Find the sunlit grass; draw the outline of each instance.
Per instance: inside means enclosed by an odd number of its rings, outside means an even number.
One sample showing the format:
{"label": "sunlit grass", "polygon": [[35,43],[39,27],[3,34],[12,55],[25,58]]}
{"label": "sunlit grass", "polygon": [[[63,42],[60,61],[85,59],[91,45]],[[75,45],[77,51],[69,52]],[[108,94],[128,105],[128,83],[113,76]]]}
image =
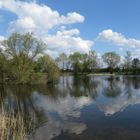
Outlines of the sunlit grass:
{"label": "sunlit grass", "polygon": [[17,113],[15,114],[14,112],[10,113],[5,110],[3,106],[2,107],[0,111],[0,140],[27,140],[28,138],[29,130],[33,129],[32,128],[32,121],[28,122],[28,124],[26,124],[22,113]]}

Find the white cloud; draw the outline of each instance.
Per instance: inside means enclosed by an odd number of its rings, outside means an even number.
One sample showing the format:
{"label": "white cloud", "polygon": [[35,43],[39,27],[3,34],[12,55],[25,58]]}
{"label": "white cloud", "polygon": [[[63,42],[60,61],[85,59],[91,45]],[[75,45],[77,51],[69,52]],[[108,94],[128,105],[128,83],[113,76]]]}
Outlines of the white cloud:
{"label": "white cloud", "polygon": [[[48,44],[48,49],[46,52],[57,55],[62,52],[68,50],[67,52],[71,53],[76,51],[85,52],[89,51],[91,47],[93,44],[93,42],[89,40],[83,40],[80,36],[80,31],[77,29],[67,29],[67,26],[75,23],[79,23],[84,22],[85,18],[81,15],[79,13],[73,12],[67,13],[66,15],[62,15],[57,11],[53,10],[49,7],[46,5],[40,5],[35,2],[25,2],[21,1],[9,0],[4,1],[0,0],[0,7],[17,15],[17,19],[13,21],[10,22],[9,27],[9,31],[12,32],[19,32],[23,33],[28,32],[34,32],[37,37],[39,37]],[[56,33],[50,34],[50,33],[53,29]]]}
{"label": "white cloud", "polygon": [[71,13],[68,13],[66,17],[65,16],[61,16],[60,20],[62,21],[59,23],[66,24],[70,24],[79,22],[83,22],[85,19],[83,16],[75,12]]}
{"label": "white cloud", "polygon": [[57,34],[59,36],[78,36],[80,33],[81,32],[77,29],[73,29],[71,30],[66,30],[58,31]]}
{"label": "white cloud", "polygon": [[132,38],[126,38],[123,34],[116,32],[114,32],[110,29],[106,30],[102,30],[104,31],[100,32],[97,38],[98,40],[102,41],[111,42],[115,44],[115,45],[122,46],[118,49],[121,51],[128,50],[132,50],[132,53],[133,57],[137,57],[135,56],[139,57],[140,53],[140,40],[139,40]]}
{"label": "white cloud", "polygon": [[[85,21],[84,20],[84,17],[81,15],[75,12],[68,13],[66,16],[62,15],[61,15],[56,11],[52,10],[51,8],[46,5],[40,5],[34,2],[27,2],[11,0],[7,0],[5,1],[1,1],[0,6],[0,7],[16,14],[18,18],[18,20],[14,20],[16,21],[12,22],[12,26],[13,28],[17,26],[18,24],[18,27],[21,27],[20,31],[21,30],[25,28],[29,28],[28,26],[34,27],[34,23],[36,26],[35,30],[36,29],[42,30],[46,29],[46,31],[49,29],[54,28],[52,27],[58,26],[64,24],[64,25],[76,23]],[[25,21],[24,26],[23,25],[23,21]]]}
{"label": "white cloud", "polygon": [[24,30],[26,32],[31,32],[35,30],[36,26],[32,18],[30,17],[24,17],[26,18],[18,19],[17,18],[16,22],[14,21],[10,23],[10,31],[13,32],[19,31],[22,30],[20,31]]}
{"label": "white cloud", "polygon": [[115,32],[114,32],[110,29],[106,30],[105,30],[100,33],[99,34],[98,39],[102,40],[103,41],[107,41],[112,42],[117,45],[122,46],[124,46],[132,48],[140,48],[140,40],[138,40],[131,38],[127,38],[123,35],[121,33]]}
{"label": "white cloud", "polygon": [[56,50],[57,51],[58,51],[62,53],[63,52],[67,52],[65,53],[69,54],[73,52],[78,51],[83,53],[84,52],[88,52],[93,44],[93,42],[89,40],[84,40],[80,37],[77,37],[77,36],[79,33],[79,31],[75,29],[76,30],[69,30],[59,31],[55,34],[57,35],[51,35],[43,39],[45,40],[45,41],[48,45],[49,50],[52,50],[54,54]]}

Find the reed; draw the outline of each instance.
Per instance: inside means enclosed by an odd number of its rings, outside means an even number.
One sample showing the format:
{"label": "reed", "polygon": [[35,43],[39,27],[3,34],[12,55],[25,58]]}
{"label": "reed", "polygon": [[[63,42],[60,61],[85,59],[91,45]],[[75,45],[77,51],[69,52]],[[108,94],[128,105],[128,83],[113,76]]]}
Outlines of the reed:
{"label": "reed", "polygon": [[26,125],[25,120],[23,116],[25,116],[21,113],[16,113],[15,115],[15,112],[9,113],[9,111],[5,111],[7,110],[2,106],[1,110],[0,111],[0,140],[27,140],[28,138],[28,133],[30,128],[32,128],[32,121],[31,121],[27,124]]}

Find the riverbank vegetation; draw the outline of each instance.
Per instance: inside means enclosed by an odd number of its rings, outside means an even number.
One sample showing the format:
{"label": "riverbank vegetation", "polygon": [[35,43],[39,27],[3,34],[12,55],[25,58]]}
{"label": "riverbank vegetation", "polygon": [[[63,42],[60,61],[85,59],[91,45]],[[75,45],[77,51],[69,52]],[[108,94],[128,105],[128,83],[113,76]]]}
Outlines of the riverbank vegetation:
{"label": "riverbank vegetation", "polygon": [[[24,117],[25,115],[22,113],[18,111],[19,112],[16,112],[10,108],[9,108],[10,110],[7,109],[6,105],[3,105],[5,104],[1,102],[0,105],[0,113],[1,111],[0,118],[0,140],[28,140],[29,135],[32,131],[34,126],[33,125],[33,120],[29,119],[31,120],[26,120]],[[28,125],[26,122],[28,121]]]}
{"label": "riverbank vegetation", "polygon": [[0,128],[0,140],[5,140],[9,139],[14,140],[26,140],[27,138],[26,130],[24,124],[23,125],[23,120],[22,116],[18,116],[18,114],[15,118],[14,114],[10,115],[8,115],[8,114],[4,112],[4,109],[3,111],[0,115],[0,125],[1,123]]}
{"label": "riverbank vegetation", "polygon": [[88,53],[84,54],[77,52],[74,53],[68,56],[65,54],[60,54],[60,55],[57,59],[59,65],[61,65],[61,70],[63,73],[66,72],[70,72],[76,74],[74,75],[85,74],[113,74],[134,75],[140,74],[140,60],[137,58],[133,58],[130,52],[128,51],[127,51],[125,56],[124,57],[120,56],[115,52],[107,52],[101,56],[99,56],[95,51],[91,51]]}
{"label": "riverbank vegetation", "polygon": [[[53,59],[49,56],[44,54],[45,48],[46,50],[47,45],[33,36],[33,34],[29,33],[23,34],[13,33],[8,39],[1,42],[0,61],[0,77],[1,83],[14,83],[18,84],[33,83],[42,83],[53,82],[57,77],[59,73],[59,71],[58,67]],[[49,73],[51,72],[52,74]]]}
{"label": "riverbank vegetation", "polygon": [[51,82],[55,82],[59,76],[60,72],[63,73],[69,72],[76,75],[81,74],[99,73],[103,73],[132,74],[140,74],[140,62],[138,58],[132,58],[131,53],[126,51],[126,56],[122,57],[115,52],[108,52],[99,57],[95,51],[91,51],[88,53],[82,54],[84,53],[77,52],[67,55],[64,53],[60,54],[57,58],[52,57],[44,53],[47,49],[47,44],[36,38],[32,33],[28,33],[24,34],[13,33],[10,37],[0,43],[0,83],[30,84],[39,84]]}

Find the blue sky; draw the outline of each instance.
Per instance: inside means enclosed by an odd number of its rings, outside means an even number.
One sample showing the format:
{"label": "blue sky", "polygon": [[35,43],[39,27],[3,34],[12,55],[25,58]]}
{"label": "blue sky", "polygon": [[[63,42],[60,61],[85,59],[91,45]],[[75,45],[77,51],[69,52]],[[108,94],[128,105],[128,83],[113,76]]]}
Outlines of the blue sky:
{"label": "blue sky", "polygon": [[[71,11],[75,11],[85,16],[85,20],[84,24],[79,26],[81,31],[82,31],[84,37],[91,38],[96,37],[99,32],[105,29],[111,28],[112,29],[118,32],[125,34],[129,37],[136,37],[140,38],[140,33],[139,35],[140,29],[139,27],[140,23],[140,16],[139,18],[140,12],[140,1],[138,0],[85,0],[72,0],[68,1],[64,0],[45,0],[45,4],[46,3],[51,7],[56,10],[57,10],[62,14],[66,14],[66,13]],[[37,0],[41,3],[43,3],[43,0]]]}
{"label": "blue sky", "polygon": [[[46,34],[42,36],[39,34],[42,38],[44,40],[50,44],[48,53],[53,54],[53,53],[57,54],[57,52],[65,52],[68,48],[70,52],[77,51],[85,52],[89,50],[89,48],[96,51],[101,54],[108,51],[115,51],[123,56],[126,50],[130,50],[136,56],[140,54],[140,27],[139,29],[140,21],[140,7],[139,9],[140,1],[138,0],[79,0],[36,0],[35,4],[40,6],[41,8],[45,5],[50,8],[52,12],[57,11],[61,17],[62,15],[66,16],[69,13],[75,12],[80,15],[84,17],[84,22],[81,17],[77,18],[78,19],[73,18],[73,14],[71,18],[72,22],[66,21],[62,24],[56,24],[51,27],[42,26],[43,24],[38,23],[33,15],[35,14],[33,9],[28,9],[32,14],[25,12],[26,10],[18,10],[17,11],[18,7],[14,6],[15,10],[11,10],[12,5],[8,4],[2,0],[0,0],[0,36],[8,36],[11,32],[15,31],[19,32],[23,32],[32,30],[28,28],[28,30],[23,28],[23,23],[30,23],[24,18],[30,16],[33,20],[35,24],[43,27],[39,27],[39,31],[35,30],[36,34],[41,31],[46,30]],[[69,40],[67,39],[64,40],[63,34],[61,34],[61,38],[56,35],[58,31],[63,32],[60,30],[60,26],[64,26],[63,30],[67,31],[71,30],[76,29],[80,32],[80,34],[76,33],[76,38],[75,33],[69,36]],[[73,45],[80,44],[76,49],[72,48],[74,46],[66,46],[66,48],[64,44],[60,50],[61,43],[56,44],[52,43],[54,38],[56,42],[62,39],[62,43],[67,44],[71,41],[76,42],[71,44]],[[26,4],[31,5],[32,2],[29,0],[26,1],[22,0],[17,4],[21,6],[26,3]],[[45,24],[54,24],[50,19],[44,18],[42,14],[39,20],[49,21]],[[92,45],[89,43],[84,44],[87,40],[92,41]],[[53,19],[59,20],[59,18],[51,15]],[[5,0],[12,4],[13,0]],[[47,10],[46,13],[42,13],[48,15]],[[22,12],[24,12],[24,16],[23,17]],[[13,5],[16,5],[16,1]],[[20,21],[15,21],[19,19]],[[77,39],[80,38],[81,40]],[[22,25],[21,23],[22,19]]]}

